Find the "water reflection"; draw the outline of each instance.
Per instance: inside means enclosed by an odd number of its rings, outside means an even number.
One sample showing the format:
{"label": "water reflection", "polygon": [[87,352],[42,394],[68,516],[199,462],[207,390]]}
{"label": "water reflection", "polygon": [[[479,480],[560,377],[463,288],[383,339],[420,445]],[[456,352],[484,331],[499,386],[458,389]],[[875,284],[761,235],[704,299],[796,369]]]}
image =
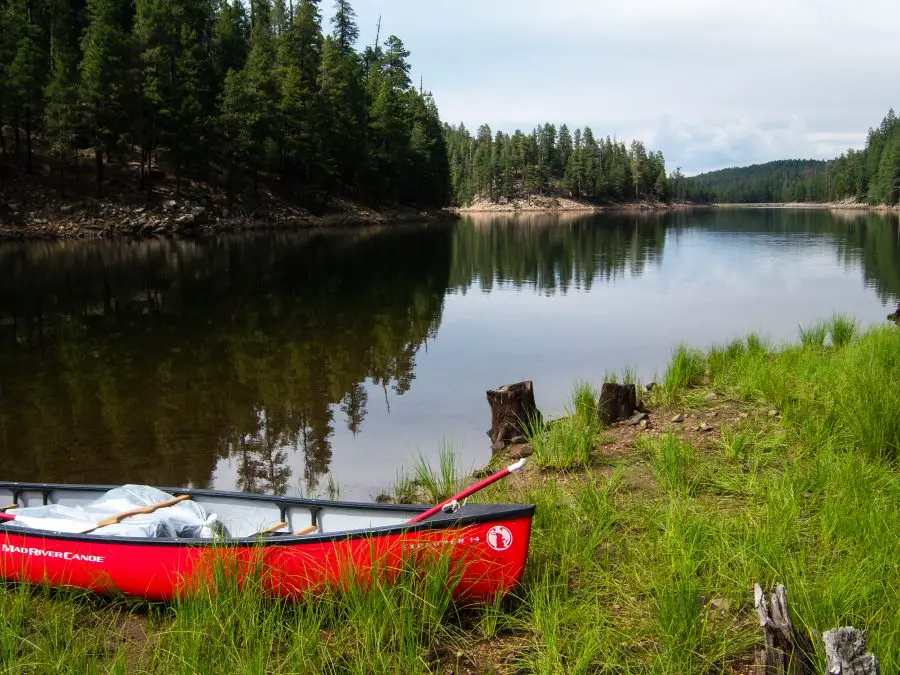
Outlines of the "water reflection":
{"label": "water reflection", "polygon": [[547,293],[565,293],[574,288],[589,290],[595,282],[611,282],[627,273],[638,276],[648,267],[660,262],[664,249],[667,219],[659,217],[609,215],[600,218],[568,213],[541,215],[527,214],[499,217],[483,214],[466,216],[457,227],[453,241],[451,288],[466,291],[474,284],[489,292],[497,283],[510,282],[516,287],[529,286]]}
{"label": "water reflection", "polygon": [[[658,321],[640,310],[642,297],[656,309],[695,298],[698,308],[714,283],[716,265],[757,293],[758,311],[795,328],[794,305],[780,304],[765,267],[741,266],[749,258],[801,267],[809,280],[810,261],[829,267],[830,293],[853,286],[857,270],[883,303],[900,297],[900,222],[875,214],[832,215],[822,211],[750,210],[619,216],[520,216],[516,218],[466,218],[456,224],[359,231],[247,235],[192,241],[34,243],[0,246],[0,455],[7,480],[208,485],[219,471],[217,486],[264,492],[315,492],[341,452],[342,481],[384,484],[394,476],[403,436],[424,451],[438,447],[447,426],[483,443],[482,390],[511,371],[572,383],[587,360],[600,361],[613,352],[650,361],[665,357],[673,342],[687,337],[685,323]],[[717,305],[719,329],[745,333],[740,307],[725,317]],[[555,309],[570,319],[564,328],[545,318]],[[592,314],[580,325],[570,320],[584,310]],[[417,365],[432,344],[428,369]],[[568,355],[554,357],[565,335]],[[818,299],[822,308],[836,306],[828,297]],[[848,272],[834,274],[835,258]],[[791,273],[780,267],[778,284]],[[451,296],[455,315],[446,319]],[[593,302],[602,290],[604,306]]]}
{"label": "water reflection", "polygon": [[163,484],[206,484],[219,458],[230,456],[239,462],[237,488],[284,493],[292,476],[288,456],[302,455],[302,479],[308,489],[329,468],[336,402],[352,431],[359,432],[368,408],[361,382],[368,380],[402,394],[413,381],[417,350],[438,331],[448,272],[451,230],[446,226],[351,234],[269,235],[194,242],[88,243],[46,243],[0,248],[0,341],[0,452],[7,479],[118,482],[125,480]]}

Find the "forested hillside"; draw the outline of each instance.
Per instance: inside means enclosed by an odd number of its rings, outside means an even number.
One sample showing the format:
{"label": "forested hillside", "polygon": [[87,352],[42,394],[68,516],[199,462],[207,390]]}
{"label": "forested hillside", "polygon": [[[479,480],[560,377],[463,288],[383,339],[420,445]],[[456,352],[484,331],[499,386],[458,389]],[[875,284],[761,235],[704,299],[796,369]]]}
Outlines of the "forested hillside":
{"label": "forested hillside", "polygon": [[444,127],[450,163],[454,204],[463,205],[478,197],[500,200],[552,191],[579,199],[614,202],[650,197],[663,200],[670,195],[662,152],[647,151],[643,143],[634,140],[629,147],[608,138],[597,140],[589,127],[571,132],[566,124],[557,127],[550,123],[539,126],[528,135],[518,130],[511,135],[498,130],[495,136],[488,125],[479,126],[475,137],[462,125]]}
{"label": "forested hillside", "polygon": [[432,96],[410,85],[409,52],[395,35],[357,51],[358,27],[349,0],[336,0],[329,32],[324,29],[318,0],[0,0],[0,123],[3,161],[8,173],[35,173],[58,179],[90,161],[98,195],[106,189],[107,166],[130,167],[135,183],[151,189],[157,160],[176,181],[176,191],[186,177],[208,181],[231,193],[258,189],[262,182],[294,198],[340,194],[369,199],[436,205],[448,201],[449,175],[441,123]]}
{"label": "forested hillside", "polygon": [[877,128],[870,129],[865,148],[861,150],[849,150],[836,159],[828,162],[812,160],[783,160],[745,167],[739,167],[704,173],[685,180],[684,197],[692,201],[728,203],[816,201],[839,201],[849,199],[864,203],[896,205],[900,196],[900,123],[892,109]]}
{"label": "forested hillside", "polygon": [[824,201],[826,197],[826,162],[814,160],[780,160],[746,167],[736,167],[700,174],[688,179],[688,194],[696,201],[714,201],[722,203],[754,203]]}

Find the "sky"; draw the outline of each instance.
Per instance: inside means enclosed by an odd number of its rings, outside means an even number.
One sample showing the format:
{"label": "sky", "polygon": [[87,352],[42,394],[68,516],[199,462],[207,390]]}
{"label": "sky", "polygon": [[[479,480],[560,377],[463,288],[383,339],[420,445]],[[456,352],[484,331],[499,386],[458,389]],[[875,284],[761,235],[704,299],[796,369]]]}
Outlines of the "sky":
{"label": "sky", "polygon": [[[868,127],[877,126],[890,107],[900,105],[900,3],[896,0],[611,0],[354,0],[362,45],[374,42],[379,16],[382,36],[397,34],[409,48],[414,80],[433,93],[444,121],[464,124],[472,131],[485,122],[495,131],[530,130],[544,121],[576,127],[591,126],[595,134],[645,142],[649,148],[663,151],[669,171],[679,165],[686,174],[786,158],[833,158],[850,147],[863,147]],[[331,15],[330,0],[322,1],[326,21]]]}

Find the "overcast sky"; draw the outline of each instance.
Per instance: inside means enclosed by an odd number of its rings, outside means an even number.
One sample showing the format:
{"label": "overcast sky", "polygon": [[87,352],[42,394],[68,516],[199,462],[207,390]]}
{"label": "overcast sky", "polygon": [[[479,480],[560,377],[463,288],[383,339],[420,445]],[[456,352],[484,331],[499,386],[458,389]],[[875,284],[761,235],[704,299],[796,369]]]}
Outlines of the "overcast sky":
{"label": "overcast sky", "polygon": [[[784,158],[829,158],[864,143],[867,128],[877,125],[890,107],[900,105],[900,0],[650,0],[354,0],[363,44],[374,42],[378,16],[382,15],[382,37],[396,33],[411,51],[414,78],[433,92],[445,122],[462,122],[472,131],[486,121],[494,131],[528,130],[545,121],[592,127],[596,134],[639,139],[664,152],[669,170],[681,165],[686,173]],[[330,19],[330,2],[325,0],[322,8]]]}

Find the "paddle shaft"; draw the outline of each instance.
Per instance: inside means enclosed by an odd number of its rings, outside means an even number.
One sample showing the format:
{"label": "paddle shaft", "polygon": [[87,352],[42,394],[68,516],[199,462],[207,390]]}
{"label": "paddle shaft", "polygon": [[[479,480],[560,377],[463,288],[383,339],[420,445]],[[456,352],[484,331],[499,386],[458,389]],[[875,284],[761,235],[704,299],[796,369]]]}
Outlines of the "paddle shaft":
{"label": "paddle shaft", "polygon": [[182,501],[188,500],[192,497],[189,495],[182,495],[171,499],[131,510],[114,515],[102,520],[97,523],[97,528],[103,527],[117,523],[126,518],[137,515],[148,514],[160,509],[174,505]]}
{"label": "paddle shaft", "polygon": [[514,464],[507,467],[469,487],[461,492],[407,521],[408,524],[420,522],[442,511],[443,508],[454,501],[459,501],[487,487],[493,483],[504,478],[510,474],[520,470],[526,463],[523,458]]}

